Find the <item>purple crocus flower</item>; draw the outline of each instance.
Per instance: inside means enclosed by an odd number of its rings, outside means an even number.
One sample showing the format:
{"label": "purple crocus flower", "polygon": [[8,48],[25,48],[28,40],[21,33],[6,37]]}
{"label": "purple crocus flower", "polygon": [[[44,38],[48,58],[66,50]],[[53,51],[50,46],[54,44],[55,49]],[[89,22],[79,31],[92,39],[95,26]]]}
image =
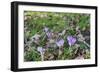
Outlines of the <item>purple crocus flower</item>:
{"label": "purple crocus flower", "polygon": [[76,40],[76,38],[71,36],[68,36],[67,38],[69,46],[71,46],[75,44]]}
{"label": "purple crocus flower", "polygon": [[52,37],[52,33],[49,29],[48,27],[44,27],[44,29],[43,29],[46,34],[47,37],[50,38]]}
{"label": "purple crocus flower", "polygon": [[50,38],[52,37],[52,32],[46,32],[47,37]]}
{"label": "purple crocus flower", "polygon": [[45,49],[41,47],[38,47],[37,49],[38,53],[39,51],[41,55],[43,55],[45,51]]}
{"label": "purple crocus flower", "polygon": [[58,40],[57,39],[56,44],[59,48],[60,47],[64,45],[64,40],[62,39]]}
{"label": "purple crocus flower", "polygon": [[48,27],[44,27],[44,31],[47,32],[49,31],[49,28]]}
{"label": "purple crocus flower", "polygon": [[41,47],[39,47],[38,46],[37,51],[40,52],[41,56],[41,61],[45,60],[44,59],[44,57],[45,49]]}

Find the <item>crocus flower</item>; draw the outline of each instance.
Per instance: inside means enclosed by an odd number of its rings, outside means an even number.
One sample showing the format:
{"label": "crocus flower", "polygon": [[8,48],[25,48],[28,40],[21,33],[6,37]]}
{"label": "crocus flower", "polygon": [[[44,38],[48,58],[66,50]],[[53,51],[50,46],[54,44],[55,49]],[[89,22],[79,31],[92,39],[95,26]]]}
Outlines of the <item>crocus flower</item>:
{"label": "crocus flower", "polygon": [[44,27],[44,31],[47,32],[49,31],[49,28],[48,27]]}
{"label": "crocus flower", "polygon": [[47,37],[50,38],[52,37],[52,32],[46,32]]}
{"label": "crocus flower", "polygon": [[44,59],[44,57],[45,49],[41,47],[39,47],[38,46],[37,51],[40,52],[41,56],[41,61],[45,60]]}
{"label": "crocus flower", "polygon": [[52,37],[52,33],[49,29],[48,27],[44,27],[44,29],[43,29],[45,32],[47,37],[50,38]]}
{"label": "crocus flower", "polygon": [[38,47],[37,50],[39,52],[42,54],[44,54],[45,50],[44,48],[40,47]]}
{"label": "crocus flower", "polygon": [[67,38],[69,46],[71,46],[75,44],[76,40],[76,38],[71,36],[68,36]]}
{"label": "crocus flower", "polygon": [[59,48],[60,47],[64,45],[64,40],[62,39],[58,40],[57,39],[56,44]]}

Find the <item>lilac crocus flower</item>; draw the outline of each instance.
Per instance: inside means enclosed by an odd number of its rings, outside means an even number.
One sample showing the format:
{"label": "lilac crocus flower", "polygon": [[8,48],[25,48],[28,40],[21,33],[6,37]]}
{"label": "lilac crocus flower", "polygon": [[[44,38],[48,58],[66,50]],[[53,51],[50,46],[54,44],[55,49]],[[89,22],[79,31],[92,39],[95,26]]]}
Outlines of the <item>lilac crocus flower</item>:
{"label": "lilac crocus flower", "polygon": [[50,38],[52,37],[52,32],[46,32],[47,37]]}
{"label": "lilac crocus flower", "polygon": [[75,44],[76,40],[76,38],[71,36],[68,36],[67,38],[69,46],[71,46]]}
{"label": "lilac crocus flower", "polygon": [[42,54],[44,54],[45,50],[44,48],[40,47],[38,47],[37,50],[39,52]]}
{"label": "lilac crocus flower", "polygon": [[43,31],[44,30],[46,32],[50,31],[49,30],[49,28],[48,27],[44,27]]}
{"label": "lilac crocus flower", "polygon": [[44,27],[44,29],[43,29],[46,34],[47,37],[50,38],[52,37],[52,33],[49,29],[48,27]]}
{"label": "lilac crocus flower", "polygon": [[44,57],[45,49],[41,47],[39,47],[38,46],[37,51],[40,52],[41,56],[41,61],[45,60],[44,59]]}
{"label": "lilac crocus flower", "polygon": [[56,44],[59,48],[60,47],[64,45],[64,40],[62,39],[58,40],[57,39]]}

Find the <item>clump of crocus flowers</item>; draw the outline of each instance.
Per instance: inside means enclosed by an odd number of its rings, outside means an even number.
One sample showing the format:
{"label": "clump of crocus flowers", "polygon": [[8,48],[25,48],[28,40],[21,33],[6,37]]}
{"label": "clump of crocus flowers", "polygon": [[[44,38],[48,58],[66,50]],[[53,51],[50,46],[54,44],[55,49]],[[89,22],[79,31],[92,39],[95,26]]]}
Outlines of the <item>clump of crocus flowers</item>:
{"label": "clump of crocus flowers", "polygon": [[[48,46],[48,45],[46,45],[47,42],[49,43],[49,45],[52,45],[52,43],[55,45],[56,45],[56,48],[58,50],[58,55],[61,55],[61,52],[64,52],[62,50],[63,49],[64,45],[67,45],[68,43],[69,47],[73,46],[76,43],[76,38],[74,36],[70,35],[69,36],[66,36],[67,39],[64,40],[63,36],[66,35],[65,33],[66,33],[66,30],[63,30],[62,33],[57,33],[58,34],[56,38],[53,38],[53,36],[56,35],[54,34],[56,32],[50,30],[50,28],[46,27],[43,28],[43,31],[45,33],[45,36],[46,36],[45,40],[48,40],[46,41],[44,46],[39,45],[40,39],[39,38],[41,37],[41,34],[37,34],[33,36],[33,38],[34,39],[33,42],[35,42],[37,44],[38,43],[37,50],[40,53],[40,56],[41,56],[41,61],[44,61],[44,55],[46,51],[47,50],[49,49],[49,47],[46,47],[46,46]],[[56,49],[54,47],[51,46],[50,48]],[[45,47],[45,49],[43,47]],[[51,40],[53,40],[51,41]],[[52,41],[54,41],[52,42]],[[67,43],[66,43],[67,42]],[[58,49],[57,48],[58,48]]]}

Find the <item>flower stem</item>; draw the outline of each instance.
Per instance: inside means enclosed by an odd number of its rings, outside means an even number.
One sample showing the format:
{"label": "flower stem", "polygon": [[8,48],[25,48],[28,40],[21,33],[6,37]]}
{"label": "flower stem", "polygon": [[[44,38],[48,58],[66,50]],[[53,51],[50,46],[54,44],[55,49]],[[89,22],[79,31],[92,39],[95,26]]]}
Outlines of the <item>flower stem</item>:
{"label": "flower stem", "polygon": [[58,56],[59,58],[62,53],[62,50],[61,49],[63,48],[59,47],[58,54]]}
{"label": "flower stem", "polygon": [[45,55],[41,54],[41,61],[44,61],[44,56]]}

